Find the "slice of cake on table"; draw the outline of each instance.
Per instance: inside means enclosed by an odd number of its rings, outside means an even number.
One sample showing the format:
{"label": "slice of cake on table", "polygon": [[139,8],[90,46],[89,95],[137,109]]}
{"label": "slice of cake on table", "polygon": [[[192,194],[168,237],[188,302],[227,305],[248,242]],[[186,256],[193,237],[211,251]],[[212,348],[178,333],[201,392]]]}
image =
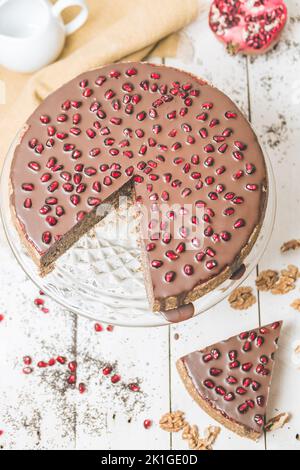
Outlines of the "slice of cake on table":
{"label": "slice of cake on table", "polygon": [[[141,228],[141,251],[146,285],[151,307],[154,311],[174,309],[190,303],[215,288],[234,273],[240,266],[256,240],[263,221],[267,197],[267,177],[264,156],[251,126],[235,104],[224,94],[201,79],[177,69],[145,63],[118,63],[85,73],[68,83],[48,97],[27,121],[15,151],[11,172],[11,207],[19,234],[44,276],[52,269],[56,260],[105,215],[98,210],[102,204],[118,205],[119,195],[128,195],[134,204],[142,204],[148,215],[148,227]],[[166,209],[158,224],[153,218],[155,213],[162,215],[162,204]],[[200,217],[195,214],[197,208],[201,210]],[[184,224],[178,223],[184,215]]]}
{"label": "slice of cake on table", "polygon": [[275,323],[246,332],[187,355],[177,361],[177,369],[188,391],[195,400],[209,415],[232,431],[242,436],[257,440],[263,432],[267,405],[274,365],[274,355],[277,349],[277,344],[280,333],[282,322],[273,322]]}

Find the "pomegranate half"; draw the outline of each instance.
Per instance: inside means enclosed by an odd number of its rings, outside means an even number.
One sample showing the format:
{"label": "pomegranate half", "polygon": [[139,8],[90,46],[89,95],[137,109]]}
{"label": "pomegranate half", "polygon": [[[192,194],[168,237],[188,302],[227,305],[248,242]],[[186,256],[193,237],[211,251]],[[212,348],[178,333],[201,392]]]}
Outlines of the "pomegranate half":
{"label": "pomegranate half", "polygon": [[239,52],[252,55],[265,53],[275,45],[278,41],[287,19],[287,9],[285,3],[281,0],[214,0],[211,6],[209,16],[209,24],[211,29],[218,39],[225,44],[229,53],[234,54]]}

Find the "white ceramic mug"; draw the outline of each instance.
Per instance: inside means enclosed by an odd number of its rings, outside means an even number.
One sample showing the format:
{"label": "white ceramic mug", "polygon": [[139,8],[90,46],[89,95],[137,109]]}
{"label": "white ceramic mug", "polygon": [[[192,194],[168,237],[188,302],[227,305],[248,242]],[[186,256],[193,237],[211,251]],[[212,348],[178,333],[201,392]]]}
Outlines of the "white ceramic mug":
{"label": "white ceramic mug", "polygon": [[[27,73],[36,71],[41,68],[54,61],[60,54],[64,46],[66,36],[72,34],[84,24],[88,17],[88,9],[84,0],[58,0],[54,5],[48,0],[0,0],[0,64],[7,68],[15,71]],[[64,9],[71,6],[79,6],[81,9],[80,13],[69,23],[65,25],[62,20],[61,13]]]}

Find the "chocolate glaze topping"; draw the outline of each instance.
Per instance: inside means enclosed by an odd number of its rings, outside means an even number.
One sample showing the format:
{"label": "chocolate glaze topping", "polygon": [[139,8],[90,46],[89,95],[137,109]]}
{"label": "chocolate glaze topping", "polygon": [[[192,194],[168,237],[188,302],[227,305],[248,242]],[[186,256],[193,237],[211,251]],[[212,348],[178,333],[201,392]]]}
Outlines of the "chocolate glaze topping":
{"label": "chocolate glaze topping", "polygon": [[[144,63],[119,63],[86,73],[70,82],[47,98],[27,121],[26,130],[16,150],[11,174],[14,210],[25,237],[40,258],[91,211],[131,180],[135,200],[146,207],[149,215],[148,227],[143,227],[145,251],[155,299],[179,296],[186,293],[232,266],[248,243],[255,230],[261,224],[264,210],[266,186],[266,171],[262,151],[248,122],[229,98],[215,88],[191,75],[176,69]],[[155,210],[160,211],[162,203],[169,208],[160,224],[152,220]],[[195,214],[196,207],[202,209],[200,220]],[[185,214],[183,227],[177,222]]]}
{"label": "chocolate glaze topping", "polygon": [[210,346],[203,350],[194,352],[182,358],[184,364],[195,388],[202,398],[207,401],[225,417],[244,426],[249,429],[259,433],[263,431],[264,422],[274,363],[274,354],[277,349],[277,342],[283,322],[274,322],[274,323],[251,331],[242,333],[227,340]]}

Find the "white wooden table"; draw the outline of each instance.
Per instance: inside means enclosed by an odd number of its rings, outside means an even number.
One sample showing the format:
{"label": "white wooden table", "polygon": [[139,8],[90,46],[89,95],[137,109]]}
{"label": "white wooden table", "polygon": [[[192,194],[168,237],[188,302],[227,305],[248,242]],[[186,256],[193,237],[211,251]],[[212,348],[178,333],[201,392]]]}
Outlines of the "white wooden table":
{"label": "white wooden table", "polygon": [[[295,437],[300,431],[300,407],[299,402],[300,372],[291,362],[292,342],[300,337],[300,313],[290,307],[291,300],[299,296],[299,289],[283,296],[261,293],[256,304],[245,312],[233,311],[226,301],[206,313],[182,325],[152,329],[127,329],[119,327],[112,332],[95,332],[94,323],[65,311],[46,298],[46,305],[51,311],[46,315],[34,306],[33,300],[39,296],[36,288],[18,266],[1,232],[0,253],[0,313],[5,317],[0,323],[0,432],[0,448],[12,449],[186,449],[187,445],[178,434],[171,435],[159,429],[158,422],[160,416],[171,408],[184,410],[189,421],[198,425],[201,430],[213,422],[188,396],[179,379],[175,367],[175,360],[183,354],[244,330],[282,318],[284,323],[268,414],[269,418],[280,411],[288,411],[292,416],[290,423],[280,430],[268,434],[257,443],[242,439],[223,428],[214,449],[300,449],[300,443]],[[279,250],[281,243],[287,240],[300,237],[300,191],[299,186],[300,164],[300,0],[290,0],[288,4],[291,18],[278,47],[267,55],[253,59],[227,56],[221,44],[216,41],[207,27],[207,10],[183,32],[177,59],[165,60],[166,64],[182,66],[208,79],[234,99],[249,117],[266,147],[274,166],[278,193],[278,208],[275,228],[270,245],[258,269],[285,267],[289,263],[300,264],[300,251],[282,255]],[[32,356],[34,362],[62,355],[78,362],[78,379],[87,385],[87,392],[81,396],[76,389],[65,386],[64,366],[42,369],[34,368],[34,372],[27,376],[22,373],[24,355]],[[107,363],[114,363],[123,380],[115,386],[101,374],[102,367]],[[142,393],[128,392],[124,384],[139,380]],[[147,430],[142,426],[145,418],[153,420],[153,426]],[[245,283],[254,287],[255,273]]]}

